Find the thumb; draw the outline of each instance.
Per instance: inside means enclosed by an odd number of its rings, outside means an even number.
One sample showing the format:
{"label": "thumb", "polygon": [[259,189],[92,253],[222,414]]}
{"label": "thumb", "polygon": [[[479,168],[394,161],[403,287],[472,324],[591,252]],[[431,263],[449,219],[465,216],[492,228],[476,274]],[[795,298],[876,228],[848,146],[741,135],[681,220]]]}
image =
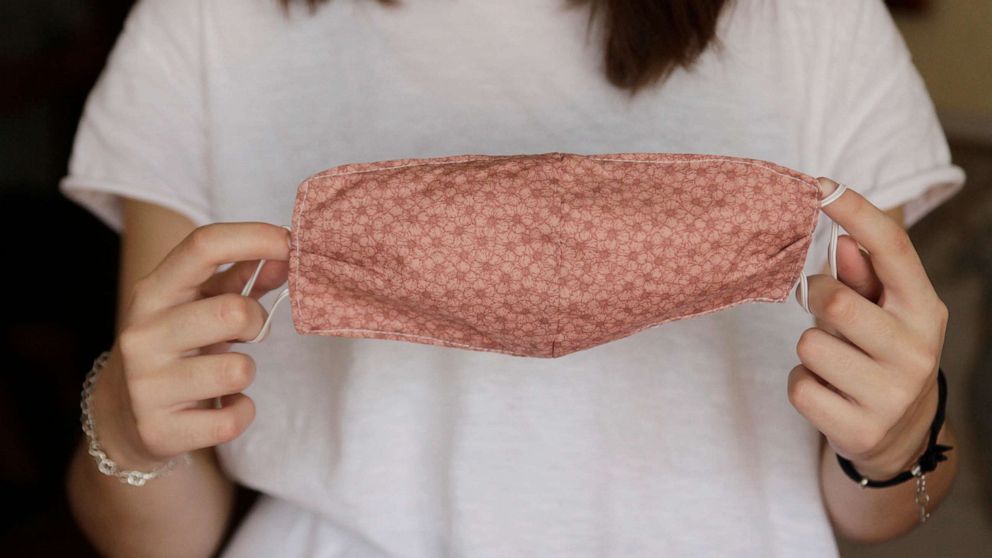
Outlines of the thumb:
{"label": "thumb", "polygon": [[879,302],[882,292],[882,285],[875,272],[869,255],[860,248],[855,240],[848,235],[843,235],[838,238],[837,249],[837,267],[838,279],[867,299],[875,303]]}

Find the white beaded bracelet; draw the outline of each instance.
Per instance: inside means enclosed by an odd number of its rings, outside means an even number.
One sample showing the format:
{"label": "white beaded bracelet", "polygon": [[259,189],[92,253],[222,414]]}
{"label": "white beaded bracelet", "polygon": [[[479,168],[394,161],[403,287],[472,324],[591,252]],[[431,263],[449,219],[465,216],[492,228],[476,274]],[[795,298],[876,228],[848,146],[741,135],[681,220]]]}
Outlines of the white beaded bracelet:
{"label": "white beaded bracelet", "polygon": [[82,429],[89,441],[88,452],[96,461],[98,470],[104,475],[118,478],[122,483],[126,483],[132,486],[143,486],[146,482],[159,476],[171,470],[181,461],[188,465],[191,461],[188,453],[169,460],[167,463],[149,472],[121,469],[116,462],[109,458],[97,439],[95,422],[90,409],[93,387],[99,374],[110,355],[111,351],[104,351],[95,359],[92,367],[85,377],[81,394],[81,420]]}

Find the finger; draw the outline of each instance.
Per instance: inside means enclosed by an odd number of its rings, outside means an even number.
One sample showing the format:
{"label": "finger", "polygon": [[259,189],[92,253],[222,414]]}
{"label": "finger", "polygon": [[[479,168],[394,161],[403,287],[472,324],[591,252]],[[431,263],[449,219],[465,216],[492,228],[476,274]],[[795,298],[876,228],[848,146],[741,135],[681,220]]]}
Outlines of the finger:
{"label": "finger", "polygon": [[[222,272],[215,274],[200,286],[200,296],[205,297],[210,297],[225,293],[240,293],[255,271],[258,265],[258,260],[239,262]],[[273,260],[265,262],[258,276],[249,296],[257,299],[286,282],[288,275],[288,261]]]}
{"label": "finger", "polygon": [[256,370],[254,360],[247,354],[234,352],[219,354],[203,355],[176,359],[158,371],[153,378],[147,379],[148,389],[154,391],[162,406],[186,408],[189,403],[240,392],[250,386],[254,379]]}
{"label": "finger", "polygon": [[232,347],[235,341],[231,340],[224,341],[201,347],[196,353],[202,355],[209,354],[214,354],[227,353]]}
{"label": "finger", "polygon": [[880,373],[878,364],[858,348],[819,328],[810,328],[802,333],[795,348],[803,366],[827,382],[863,408],[873,401],[872,395],[884,390],[885,377]]}
{"label": "finger", "polygon": [[868,254],[862,251],[855,240],[846,234],[838,238],[837,253],[838,278],[863,297],[872,302],[878,303],[882,293],[882,285],[875,272]]}
{"label": "finger", "polygon": [[195,299],[201,285],[215,274],[219,266],[227,263],[263,259],[287,261],[289,257],[290,233],[284,227],[260,222],[243,222],[239,223],[216,223],[199,227],[182,240],[143,281],[142,307],[138,310],[143,313],[153,312]]}
{"label": "finger", "polygon": [[221,342],[250,340],[257,336],[268,314],[257,300],[232,293],[228,293],[167,308],[152,318],[132,328],[131,346],[153,347],[157,353],[181,354],[199,348]]}
{"label": "finger", "polygon": [[[917,253],[905,229],[883,211],[873,205],[856,191],[849,189],[832,203],[822,209],[826,214],[850,233],[852,237],[868,250],[874,270],[889,296],[897,298],[909,306],[926,296],[936,296]],[[837,183],[827,178],[819,178],[824,194],[832,193]]]}
{"label": "finger", "polygon": [[223,407],[219,409],[211,408],[195,408],[169,413],[168,418],[159,423],[155,450],[162,455],[176,455],[193,450],[210,447],[233,440],[243,432],[256,416],[254,402],[247,396],[241,393],[222,396]]}
{"label": "finger", "polygon": [[813,275],[808,278],[809,307],[811,312],[824,326],[837,332],[847,340],[875,359],[886,362],[897,362],[899,345],[893,341],[905,335],[904,328],[896,317],[863,297],[846,285],[828,275]]}
{"label": "finger", "polygon": [[802,365],[797,365],[790,373],[788,379],[788,394],[790,402],[812,425],[829,438],[843,441],[847,440],[849,432],[858,430],[858,425],[866,414],[855,404],[834,391],[818,376]]}

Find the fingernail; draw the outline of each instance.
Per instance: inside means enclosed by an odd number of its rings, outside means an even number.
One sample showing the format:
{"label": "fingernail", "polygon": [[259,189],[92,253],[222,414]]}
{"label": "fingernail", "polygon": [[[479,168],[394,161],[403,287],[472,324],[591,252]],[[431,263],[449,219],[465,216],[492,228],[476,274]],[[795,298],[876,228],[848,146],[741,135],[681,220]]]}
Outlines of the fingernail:
{"label": "fingernail", "polygon": [[824,197],[829,195],[837,188],[837,184],[832,180],[824,177],[819,177],[818,181],[821,192]]}
{"label": "fingernail", "polygon": [[292,251],[293,246],[292,245],[292,235],[290,229],[287,227],[283,227],[287,229],[286,239],[287,241],[287,245],[290,251]]}

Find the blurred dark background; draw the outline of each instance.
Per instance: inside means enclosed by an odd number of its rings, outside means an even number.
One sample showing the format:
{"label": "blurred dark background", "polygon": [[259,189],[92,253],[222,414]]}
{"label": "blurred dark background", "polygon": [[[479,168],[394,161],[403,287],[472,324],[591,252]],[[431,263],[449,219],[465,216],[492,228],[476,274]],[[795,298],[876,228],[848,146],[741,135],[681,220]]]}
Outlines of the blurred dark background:
{"label": "blurred dark background", "polygon": [[[1,290],[7,295],[0,327],[0,425],[0,556],[95,556],[69,515],[63,489],[66,464],[79,438],[79,393],[81,381],[96,355],[112,344],[117,280],[118,238],[113,232],[57,192],[57,183],[65,172],[74,132],[86,95],[96,79],[132,2],[127,0],[3,0],[0,7],[0,205],[9,217],[0,224],[8,241]],[[952,310],[943,363],[950,380],[950,414],[959,432],[963,470],[953,493],[928,525],[899,540],[873,547],[843,544],[844,556],[982,556],[992,547],[992,418],[992,342],[992,291],[992,93],[992,3],[987,0],[893,0],[896,17],[938,107],[957,163],[969,174],[965,190],[911,229],[913,237],[939,292]],[[240,506],[250,506],[251,494],[243,493]]]}
{"label": "blurred dark background", "polygon": [[57,183],[65,171],[76,124],[85,98],[101,68],[132,2],[117,0],[4,0],[0,5],[0,189],[0,205],[8,216],[1,224],[3,238],[10,239],[0,280],[7,299],[0,327],[0,351],[5,363],[0,369],[0,501],[0,554],[12,556],[95,556],[70,517],[62,490],[67,460],[79,438],[79,393],[82,377],[97,353],[112,342],[117,280],[117,235],[56,192]]}

